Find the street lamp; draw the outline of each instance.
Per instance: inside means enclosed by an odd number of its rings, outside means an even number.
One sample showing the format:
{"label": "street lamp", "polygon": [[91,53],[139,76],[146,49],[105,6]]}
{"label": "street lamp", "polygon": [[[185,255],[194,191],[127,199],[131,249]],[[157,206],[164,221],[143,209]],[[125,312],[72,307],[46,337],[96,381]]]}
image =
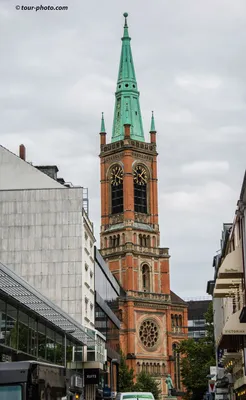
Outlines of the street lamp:
{"label": "street lamp", "polygon": [[66,369],[66,364],[67,362],[66,363],[67,359],[66,361],[67,356],[66,358],[67,343],[67,336],[65,335],[70,334],[71,334],[75,332],[75,329],[70,329],[72,330],[65,330],[64,343],[65,347],[64,360],[64,364]]}

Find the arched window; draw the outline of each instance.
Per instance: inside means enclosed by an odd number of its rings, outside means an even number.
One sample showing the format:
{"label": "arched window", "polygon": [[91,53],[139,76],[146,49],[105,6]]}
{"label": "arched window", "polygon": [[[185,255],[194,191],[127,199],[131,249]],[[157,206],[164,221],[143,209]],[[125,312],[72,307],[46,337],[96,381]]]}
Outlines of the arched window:
{"label": "arched window", "polygon": [[157,372],[157,366],[155,362],[154,364],[154,371],[153,371],[155,375]]}
{"label": "arched window", "polygon": [[113,245],[112,236],[110,236],[109,239],[109,247],[111,248]]}
{"label": "arched window", "polygon": [[152,245],[155,249],[156,247],[156,238],[157,237],[153,236]]}
{"label": "arched window", "polygon": [[146,247],[147,245],[146,239],[146,235],[143,235],[142,239],[143,241],[143,247]]}
{"label": "arched window", "polygon": [[139,374],[141,372],[140,367],[140,363],[138,361],[137,366],[137,373]]}
{"label": "arched window", "polygon": [[142,285],[143,291],[150,292],[150,271],[149,266],[145,264],[142,268]]}
{"label": "arched window", "polygon": [[150,374],[153,374],[153,365],[154,364],[150,363]]}
{"label": "arched window", "polygon": [[123,170],[120,165],[116,165],[112,167],[110,175],[111,185],[111,213],[114,214],[122,213],[123,211]]}
{"label": "arched window", "polygon": [[172,327],[172,331],[174,331],[175,325],[174,315],[172,313],[171,315]]}
{"label": "arched window", "polygon": [[150,237],[148,234],[147,239],[147,247],[150,247],[151,245],[150,241]]}
{"label": "arched window", "polygon": [[166,372],[166,367],[164,363],[162,365],[162,374],[164,375]]}
{"label": "arched window", "polygon": [[116,246],[118,246],[120,245],[120,235],[119,234],[117,235]]}
{"label": "arched window", "polygon": [[142,234],[140,234],[139,237],[139,244],[142,248],[143,244],[143,241]]}
{"label": "arched window", "polygon": [[179,327],[180,333],[182,330],[182,317],[183,316],[179,315]]}
{"label": "arched window", "polygon": [[177,333],[178,329],[178,316],[179,315],[175,314],[175,330]]}
{"label": "arched window", "polygon": [[116,237],[114,234],[112,241],[112,247],[116,247]]}
{"label": "arched window", "polygon": [[180,389],[181,384],[180,373],[180,353],[177,352],[177,345],[175,344],[174,343],[172,347],[174,359],[174,382],[175,382],[174,386],[176,389]]}
{"label": "arched window", "polygon": [[137,236],[135,232],[133,235],[133,243],[136,244],[137,240]]}
{"label": "arched window", "polygon": [[141,165],[137,165],[134,170],[133,172],[134,184],[134,206],[135,212],[143,213],[147,214],[147,187],[148,175],[146,167],[145,167]]}
{"label": "arched window", "polygon": [[106,236],[104,239],[104,248],[105,248],[109,247],[107,245],[108,240]]}

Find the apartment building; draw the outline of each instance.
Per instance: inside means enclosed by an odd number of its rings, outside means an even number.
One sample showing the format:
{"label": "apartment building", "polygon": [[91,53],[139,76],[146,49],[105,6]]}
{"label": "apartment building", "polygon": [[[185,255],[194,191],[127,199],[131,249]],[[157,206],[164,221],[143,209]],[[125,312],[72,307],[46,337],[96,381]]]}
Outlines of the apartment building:
{"label": "apartment building", "polygon": [[246,334],[245,289],[244,285],[245,277],[245,217],[246,195],[246,173],[245,175],[233,223],[227,223],[223,225],[220,250],[215,256],[213,260],[214,274],[214,279],[208,282],[207,288],[207,292],[213,296],[214,322],[215,341],[216,345],[217,369],[216,395],[223,399],[246,399],[246,367],[245,362]]}

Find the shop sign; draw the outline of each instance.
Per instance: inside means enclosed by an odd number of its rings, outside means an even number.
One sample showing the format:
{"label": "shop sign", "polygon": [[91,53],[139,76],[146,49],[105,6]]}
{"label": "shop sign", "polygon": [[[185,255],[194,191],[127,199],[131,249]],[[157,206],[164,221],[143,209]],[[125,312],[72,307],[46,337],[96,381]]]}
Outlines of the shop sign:
{"label": "shop sign", "polygon": [[106,384],[103,390],[103,397],[107,398],[111,397],[111,388],[108,386]]}
{"label": "shop sign", "polygon": [[1,357],[1,361],[4,362],[12,362],[12,358],[11,355],[6,354],[2,354]]}
{"label": "shop sign", "polygon": [[99,369],[85,369],[84,372],[84,378],[85,384],[90,384],[94,385],[95,384],[99,384]]}

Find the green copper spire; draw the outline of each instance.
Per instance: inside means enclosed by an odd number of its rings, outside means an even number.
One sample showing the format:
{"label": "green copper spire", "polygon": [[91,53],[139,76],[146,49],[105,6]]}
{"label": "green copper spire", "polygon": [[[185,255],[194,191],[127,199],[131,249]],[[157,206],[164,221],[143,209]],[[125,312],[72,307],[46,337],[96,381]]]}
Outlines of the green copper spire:
{"label": "green copper spire", "polygon": [[154,114],[153,110],[152,112],[151,123],[150,132],[156,132],[155,125]]}
{"label": "green copper spire", "polygon": [[128,14],[124,13],[125,20],[124,29],[124,33],[122,39],[122,45],[120,62],[117,85],[115,96],[116,96],[112,136],[112,142],[115,142],[124,139],[124,124],[131,124],[130,133],[132,139],[144,142],[144,135],[139,99],[139,92],[138,90],[130,43],[131,39],[129,36],[127,21]]}
{"label": "green copper spire", "polygon": [[100,133],[106,133],[105,126],[104,117],[104,113],[102,112],[101,124],[101,128]]}

